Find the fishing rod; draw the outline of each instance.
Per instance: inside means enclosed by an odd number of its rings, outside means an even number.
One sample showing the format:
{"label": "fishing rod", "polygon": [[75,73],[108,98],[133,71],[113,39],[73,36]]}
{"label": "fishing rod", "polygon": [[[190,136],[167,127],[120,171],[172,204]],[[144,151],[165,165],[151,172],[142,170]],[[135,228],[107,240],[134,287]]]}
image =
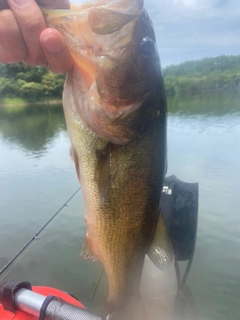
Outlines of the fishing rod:
{"label": "fishing rod", "polygon": [[11,266],[14,262],[36,239],[38,239],[39,234],[48,226],[57,215],[61,212],[63,208],[67,206],[68,204],[75,196],[80,190],[82,188],[78,188],[78,189],[56,212],[34,235],[10,260],[6,263],[0,271],[0,276],[5,272],[7,268]]}

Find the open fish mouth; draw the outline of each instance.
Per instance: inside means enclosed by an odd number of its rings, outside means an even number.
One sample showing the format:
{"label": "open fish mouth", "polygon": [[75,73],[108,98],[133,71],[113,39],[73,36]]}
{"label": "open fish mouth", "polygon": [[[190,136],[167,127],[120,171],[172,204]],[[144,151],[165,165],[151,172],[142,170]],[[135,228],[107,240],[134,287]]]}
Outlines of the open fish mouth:
{"label": "open fish mouth", "polygon": [[[124,37],[117,36],[114,47],[112,44],[112,39],[103,38],[97,36],[110,34],[120,30],[127,24],[138,17],[143,11],[143,0],[117,0],[113,1],[101,0],[97,0],[75,5],[71,5],[69,10],[51,10],[42,8],[42,11],[45,17],[48,26],[57,28],[64,35],[68,35],[71,39],[68,44],[71,52],[76,51],[86,57],[91,57],[91,60],[95,54],[95,56],[109,55],[113,53],[113,49],[127,44],[126,39],[124,44],[120,39],[127,38],[132,38],[131,28],[124,30],[125,34]],[[111,49],[107,44],[106,42],[111,42]],[[104,48],[102,45],[103,39],[105,43]],[[118,40],[120,43],[116,45]]]}
{"label": "open fish mouth", "polygon": [[[142,133],[132,129],[122,128],[127,118],[132,118],[134,123],[138,111],[156,88],[156,81],[159,65],[154,33],[151,21],[144,9],[142,0],[118,0],[112,1],[99,0],[71,6],[70,10],[42,10],[48,26],[58,29],[62,34],[75,62],[74,66],[75,82],[81,83],[81,94],[76,99],[85,101],[75,103],[75,107],[82,106],[75,110],[90,128],[101,137],[118,144],[126,144],[135,137],[139,137]],[[145,130],[143,126],[140,131]],[[116,124],[119,124],[117,129]]]}
{"label": "open fish mouth", "polygon": [[[134,32],[135,22],[130,23],[138,18],[143,11],[143,0],[117,0],[113,1],[101,0],[96,0],[77,5],[71,5],[70,10],[50,10],[41,8],[48,26],[58,29],[64,36],[70,51],[75,61],[82,70],[82,76],[86,78],[86,82],[89,89],[94,81],[99,64],[103,63],[104,57],[115,57],[119,59],[120,55],[124,60],[126,57],[126,48],[130,45],[134,38]],[[117,85],[123,80],[119,78]],[[111,67],[109,60],[107,68]]]}

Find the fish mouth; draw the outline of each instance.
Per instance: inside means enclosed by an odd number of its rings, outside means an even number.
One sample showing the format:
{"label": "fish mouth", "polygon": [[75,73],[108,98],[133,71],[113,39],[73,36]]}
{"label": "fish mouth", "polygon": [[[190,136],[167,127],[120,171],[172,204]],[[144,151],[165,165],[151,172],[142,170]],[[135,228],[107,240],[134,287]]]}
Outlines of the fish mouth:
{"label": "fish mouth", "polygon": [[[99,68],[99,62],[110,55],[117,57],[121,55],[124,47],[132,41],[132,36],[135,20],[139,17],[143,10],[143,0],[117,0],[113,1],[103,0],[95,0],[76,5],[71,5],[69,10],[54,10],[42,8],[41,9],[48,26],[55,28],[61,32],[65,39],[76,66],[81,72],[83,78],[88,90],[96,80],[96,76]],[[104,100],[108,105],[113,102],[125,106],[133,103],[133,101],[126,101],[112,97],[107,100],[105,96]],[[112,34],[119,30],[114,46],[112,44]],[[124,30],[124,36],[120,36],[122,29]]]}
{"label": "fish mouth", "polygon": [[140,108],[143,104],[146,110],[145,96],[150,92],[154,92],[157,64],[153,58],[147,59],[141,54],[138,45],[145,36],[155,39],[154,32],[152,26],[143,6],[143,0],[96,0],[78,5],[71,5],[70,10],[42,10],[47,25],[57,29],[62,34],[74,61],[73,68],[69,73],[64,91],[67,98],[67,87],[72,89],[74,102],[70,106],[67,102],[65,108],[71,108],[79,118],[100,137],[117,144],[126,144],[134,138],[138,138],[143,130],[139,123]]}
{"label": "fish mouth", "polygon": [[[52,10],[41,7],[42,12],[48,26],[53,27],[60,31],[66,39],[68,43],[70,51],[72,52],[77,50],[87,57],[92,56],[92,52],[97,56],[104,55],[101,49],[101,46],[98,42],[102,40],[100,35],[109,35],[116,31],[118,31],[141,15],[144,9],[143,4],[143,0],[115,0],[111,1],[105,0],[96,0],[76,5],[71,5],[69,10]],[[67,34],[69,34],[70,38],[68,42]],[[106,51],[105,55],[108,54]],[[129,31],[131,32],[131,27]]]}

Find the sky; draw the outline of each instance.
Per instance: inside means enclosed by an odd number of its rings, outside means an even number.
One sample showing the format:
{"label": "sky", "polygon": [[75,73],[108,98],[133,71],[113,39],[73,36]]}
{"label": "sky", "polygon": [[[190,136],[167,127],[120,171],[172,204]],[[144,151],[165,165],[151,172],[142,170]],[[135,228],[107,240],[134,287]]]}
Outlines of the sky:
{"label": "sky", "polygon": [[[198,60],[207,57],[213,57],[221,55],[236,55],[240,54],[240,0],[145,0],[145,6],[153,22],[155,30],[162,66],[165,67],[172,64],[177,64],[191,60]],[[78,3],[84,1],[72,0],[71,3]]]}

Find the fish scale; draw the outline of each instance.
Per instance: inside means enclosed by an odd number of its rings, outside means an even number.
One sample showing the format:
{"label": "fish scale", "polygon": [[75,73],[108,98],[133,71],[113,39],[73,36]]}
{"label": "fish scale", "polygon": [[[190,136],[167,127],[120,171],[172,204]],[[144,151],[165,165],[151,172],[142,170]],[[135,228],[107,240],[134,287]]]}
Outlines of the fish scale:
{"label": "fish scale", "polygon": [[[138,238],[139,229],[143,226],[146,229],[145,217],[146,207],[151,206],[151,202],[155,206],[154,210],[148,209],[149,214],[153,211],[157,214],[158,202],[154,201],[152,194],[159,199],[160,189],[157,174],[152,183],[152,187],[146,189],[146,181],[150,176],[145,168],[160,167],[159,154],[152,148],[152,134],[155,134],[154,129],[150,130],[150,134],[145,136],[143,140],[131,143],[126,146],[122,146],[111,156],[111,184],[108,192],[108,196],[103,205],[99,205],[99,193],[97,185],[94,179],[94,172],[96,165],[96,159],[94,159],[95,149],[104,145],[107,142],[100,139],[87,129],[87,131],[84,125],[80,126],[83,130],[79,130],[79,125],[78,121],[74,122],[78,129],[78,134],[76,140],[76,134],[71,132],[74,125],[69,125],[68,115],[66,116],[70,138],[75,149],[78,150],[78,156],[82,164],[80,170],[80,175],[87,181],[86,186],[87,192],[84,191],[84,197],[85,205],[94,217],[94,227],[93,232],[99,244],[103,243],[104,250],[109,251],[109,259],[112,263],[112,267],[116,275],[120,275],[117,265],[121,270],[124,256],[129,264],[129,257],[125,254],[131,252],[131,245],[134,239]],[[146,250],[146,241],[142,235],[136,244]],[[101,258],[100,260],[105,264],[108,264]],[[137,154],[137,163],[134,155]],[[155,169],[152,175],[156,174]],[[91,237],[91,230],[88,235]],[[131,157],[128,156],[131,151]]]}

